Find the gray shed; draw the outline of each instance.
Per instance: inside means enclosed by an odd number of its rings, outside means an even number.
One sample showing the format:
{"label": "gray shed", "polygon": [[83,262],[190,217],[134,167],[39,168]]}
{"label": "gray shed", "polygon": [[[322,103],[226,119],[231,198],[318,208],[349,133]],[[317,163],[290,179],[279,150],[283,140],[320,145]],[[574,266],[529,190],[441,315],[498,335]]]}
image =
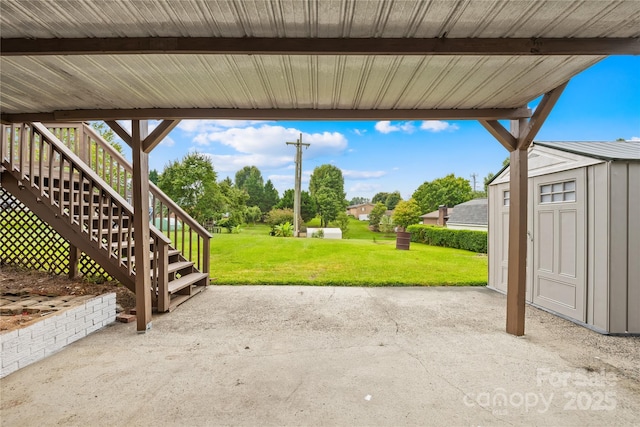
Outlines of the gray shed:
{"label": "gray shed", "polygon": [[[526,300],[530,303],[603,333],[622,334],[639,334],[640,328],[640,141],[616,141],[612,142],[534,142],[528,153],[528,231]],[[489,287],[505,293],[507,288],[507,271],[509,216],[509,166],[489,184]]]}

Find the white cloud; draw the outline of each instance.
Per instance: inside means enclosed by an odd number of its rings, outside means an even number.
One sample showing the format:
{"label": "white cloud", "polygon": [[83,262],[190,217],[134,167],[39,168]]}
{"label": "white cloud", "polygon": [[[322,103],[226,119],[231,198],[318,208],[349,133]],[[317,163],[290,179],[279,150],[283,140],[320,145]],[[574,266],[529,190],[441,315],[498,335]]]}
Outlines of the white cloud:
{"label": "white cloud", "polygon": [[371,179],[380,178],[388,173],[385,171],[366,171],[344,170],[343,168],[342,172],[344,177],[350,179]]}
{"label": "white cloud", "polygon": [[203,153],[209,157],[210,157],[216,171],[223,172],[234,172],[239,170],[248,165],[253,165],[261,169],[273,169],[282,167],[293,161],[293,156],[270,156],[262,154],[221,155],[217,154]]}
{"label": "white cloud", "polygon": [[[198,134],[192,141],[200,145],[209,145],[213,143],[218,143],[232,148],[240,153],[255,155],[259,154],[278,157],[287,156],[293,157],[295,151],[294,147],[288,146],[285,142],[295,142],[301,133],[298,129],[264,124],[258,127],[251,126],[243,128],[231,128]],[[312,133],[303,133],[303,142],[312,144],[309,148],[304,151],[304,157],[312,158],[324,155],[332,155],[339,154],[347,148],[347,140],[341,133],[335,132]]]}
{"label": "white cloud", "polygon": [[160,142],[159,146],[160,145],[168,147],[171,147],[175,145],[175,141],[169,136],[167,136]]}
{"label": "white cloud", "polygon": [[374,193],[379,191],[383,187],[379,184],[367,183],[356,183],[356,184],[352,186],[349,190],[350,194],[370,193]]}
{"label": "white cloud", "polygon": [[632,136],[630,140],[631,141],[640,141],[640,137],[634,136]]}
{"label": "white cloud", "polygon": [[396,131],[398,130],[397,126],[392,126],[389,121],[379,121],[374,126],[377,131],[382,133],[385,134]]}
{"label": "white cloud", "polygon": [[434,132],[439,132],[447,130],[452,131],[458,129],[458,126],[454,124],[451,124],[445,121],[435,120],[430,120],[426,121],[423,121],[419,129]]}
{"label": "white cloud", "polygon": [[182,120],[178,126],[178,128],[186,132],[193,133],[197,133],[217,131],[227,128],[238,127],[240,128],[258,124],[267,123],[267,121],[255,120]]}
{"label": "white cloud", "polygon": [[380,121],[375,124],[374,128],[379,132],[385,134],[393,132],[400,131],[407,133],[412,133],[415,129],[415,127],[411,121],[397,123],[399,124],[392,125],[390,121]]}
{"label": "white cloud", "polygon": [[361,136],[362,136],[368,131],[365,129],[354,129],[353,131],[356,135]]}

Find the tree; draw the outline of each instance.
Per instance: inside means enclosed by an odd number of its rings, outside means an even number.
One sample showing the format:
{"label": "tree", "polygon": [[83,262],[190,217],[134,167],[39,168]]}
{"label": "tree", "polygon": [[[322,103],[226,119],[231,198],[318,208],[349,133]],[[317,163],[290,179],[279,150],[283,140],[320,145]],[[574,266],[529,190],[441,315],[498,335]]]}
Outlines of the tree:
{"label": "tree", "polygon": [[388,210],[394,210],[398,202],[402,199],[401,195],[399,191],[395,191],[391,193],[385,192],[380,192],[375,194],[371,202],[375,204],[379,202],[385,204]]}
{"label": "tree", "polygon": [[321,219],[321,226],[326,227],[328,223],[336,218],[339,212],[346,207],[345,199],[346,195],[344,191],[344,179],[340,169],[330,164],[325,164],[315,168],[310,178],[309,186],[311,197],[315,204],[316,210]]}
{"label": "tree", "polygon": [[373,229],[373,231],[379,231],[379,227],[381,219],[385,214],[387,209],[385,204],[381,202],[377,202],[369,215],[369,224]]}
{"label": "tree", "polygon": [[451,207],[469,200],[472,198],[472,191],[471,186],[468,180],[461,177],[456,177],[453,173],[444,177],[436,179],[430,182],[426,182],[420,185],[413,194],[412,197],[417,203],[423,214],[437,210],[440,205],[445,205]]}
{"label": "tree", "polygon": [[399,191],[395,191],[391,193],[388,193],[387,197],[384,202],[388,210],[393,210],[395,209],[397,205],[402,199],[401,195]]}
{"label": "tree", "polygon": [[224,197],[216,181],[216,174],[209,157],[199,153],[189,153],[182,160],[171,162],[165,167],[159,179],[159,187],[191,216],[200,222],[214,218],[216,214],[222,210],[225,204]]}
{"label": "tree", "polygon": [[149,181],[155,184],[156,185],[158,184],[159,176],[158,172],[156,169],[152,169],[149,173]]}
{"label": "tree", "polygon": [[322,186],[316,193],[316,207],[321,220],[321,227],[327,227],[330,221],[332,221],[336,219],[338,215],[344,208],[342,201],[331,188],[327,186]]}
{"label": "tree", "polygon": [[259,206],[262,212],[268,212],[278,203],[279,199],[279,194],[277,190],[274,186],[271,180],[267,180],[264,186],[262,204]]}
{"label": "tree", "polygon": [[386,204],[386,201],[389,195],[389,193],[385,192],[377,192],[373,197],[371,201],[374,205],[375,204],[379,202],[385,204]]}
{"label": "tree", "polygon": [[[316,213],[316,208],[313,200],[310,195],[308,191],[301,191],[301,207],[300,214],[303,222],[307,222],[315,217]],[[293,209],[294,203],[294,189],[289,189],[284,192],[282,197],[276,205],[275,208],[280,209]]]}
{"label": "tree", "polygon": [[103,139],[113,146],[117,148],[122,155],[122,148],[120,144],[115,141],[115,133],[111,128],[107,126],[105,122],[101,121],[93,121],[89,123],[93,129],[102,136]]}
{"label": "tree", "polygon": [[418,204],[415,199],[411,198],[410,200],[406,201],[400,201],[396,207],[392,217],[393,222],[399,226],[405,229],[410,225],[420,223],[421,210]]}
{"label": "tree", "polygon": [[247,223],[254,224],[261,219],[262,215],[262,213],[259,207],[257,206],[251,206],[253,207],[248,207],[245,211],[245,218],[247,222]]}
{"label": "tree", "polygon": [[392,217],[388,215],[383,215],[380,221],[379,226],[380,232],[387,234],[392,233],[394,230],[394,225]]}
{"label": "tree", "polygon": [[260,170],[255,166],[246,166],[235,173],[235,186],[239,189],[246,191],[249,196],[247,203],[250,206],[259,206],[263,212],[268,212],[271,208],[265,209],[264,196],[264,182]]}
{"label": "tree", "polygon": [[344,179],[341,170],[335,166],[329,164],[325,164],[315,168],[310,178],[309,188],[312,198],[317,199],[317,194],[320,189],[324,187],[331,189],[335,195],[337,202],[341,205],[341,209],[345,207],[344,202],[346,195],[344,191]]}
{"label": "tree", "polygon": [[353,197],[349,203],[350,206],[355,205],[364,204],[369,202],[369,199],[364,197]]}
{"label": "tree", "polygon": [[341,230],[343,238],[344,238],[348,231],[349,227],[349,218],[346,212],[342,211],[337,214],[336,222],[338,226]]}
{"label": "tree", "polygon": [[223,213],[228,214],[231,219],[231,223],[238,224],[243,223],[246,217],[248,195],[246,192],[235,187],[231,179],[228,177],[218,183],[221,192],[223,196],[224,205],[218,215],[216,215],[214,219],[220,219]]}

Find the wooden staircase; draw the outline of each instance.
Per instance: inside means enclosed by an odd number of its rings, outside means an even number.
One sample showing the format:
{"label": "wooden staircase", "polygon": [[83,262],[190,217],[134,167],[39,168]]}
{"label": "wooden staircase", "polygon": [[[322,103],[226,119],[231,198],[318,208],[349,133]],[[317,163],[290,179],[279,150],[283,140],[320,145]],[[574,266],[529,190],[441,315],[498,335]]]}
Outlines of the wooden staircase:
{"label": "wooden staircase", "polygon": [[[123,157],[89,127],[82,123],[69,125],[60,133],[60,127],[50,129],[65,137],[60,139],[43,124],[31,123],[19,125],[2,126],[0,177],[2,186],[79,250],[87,254],[115,279],[135,293],[136,251],[150,251],[151,295],[154,306],[161,312],[170,311],[208,286],[209,246],[209,234],[156,187],[151,188],[151,218],[160,228],[150,225],[150,241],[140,243],[133,228],[133,208],[125,197],[131,198],[128,181],[133,169]],[[88,154],[83,161],[79,155]]]}

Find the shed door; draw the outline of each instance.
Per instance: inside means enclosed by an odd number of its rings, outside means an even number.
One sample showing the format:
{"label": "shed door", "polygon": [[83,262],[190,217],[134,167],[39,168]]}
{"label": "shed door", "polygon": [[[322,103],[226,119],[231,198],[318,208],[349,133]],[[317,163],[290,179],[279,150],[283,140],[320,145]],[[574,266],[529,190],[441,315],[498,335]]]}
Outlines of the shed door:
{"label": "shed door", "polygon": [[534,292],[533,299],[534,303],[577,320],[585,321],[586,278],[585,273],[586,246],[585,241],[586,230],[585,211],[585,174],[584,169],[565,172],[534,178],[533,194],[534,214],[533,271]]}

